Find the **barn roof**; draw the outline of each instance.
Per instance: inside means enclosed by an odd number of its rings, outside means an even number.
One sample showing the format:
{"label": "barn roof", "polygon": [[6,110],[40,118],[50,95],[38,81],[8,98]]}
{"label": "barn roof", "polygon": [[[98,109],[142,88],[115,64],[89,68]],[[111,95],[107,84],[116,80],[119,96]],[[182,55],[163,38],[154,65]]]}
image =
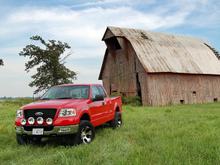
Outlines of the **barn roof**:
{"label": "barn roof", "polygon": [[[168,35],[168,34],[152,32],[136,29],[121,28],[115,27],[107,27],[107,28],[102,40],[105,40],[112,37],[123,37],[127,39],[131,44],[146,72],[150,72],[154,73],[161,72],[175,73],[198,74],[207,74],[220,75],[220,63],[218,59],[212,49],[210,49],[210,46],[203,41],[198,39],[186,36]],[[104,66],[105,61],[104,59],[103,64]],[[101,77],[102,69],[100,75]]]}

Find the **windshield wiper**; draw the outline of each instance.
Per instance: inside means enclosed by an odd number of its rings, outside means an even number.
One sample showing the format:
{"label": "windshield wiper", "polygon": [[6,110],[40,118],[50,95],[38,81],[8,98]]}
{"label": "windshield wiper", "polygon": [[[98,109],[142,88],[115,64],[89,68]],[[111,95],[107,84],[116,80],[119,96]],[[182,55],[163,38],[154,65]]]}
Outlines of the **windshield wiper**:
{"label": "windshield wiper", "polygon": [[40,98],[40,100],[50,100],[50,98]]}
{"label": "windshield wiper", "polygon": [[72,99],[72,97],[61,97],[59,98],[54,98],[57,99]]}

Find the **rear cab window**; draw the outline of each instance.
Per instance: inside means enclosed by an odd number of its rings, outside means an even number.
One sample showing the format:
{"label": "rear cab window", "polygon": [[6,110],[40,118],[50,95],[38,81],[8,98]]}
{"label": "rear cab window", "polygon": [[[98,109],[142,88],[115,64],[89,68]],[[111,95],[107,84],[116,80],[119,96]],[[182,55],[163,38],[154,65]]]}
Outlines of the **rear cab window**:
{"label": "rear cab window", "polygon": [[107,96],[102,86],[97,86],[98,89],[101,95],[104,96],[105,99]]}
{"label": "rear cab window", "polygon": [[91,87],[92,93],[92,99],[94,99],[96,95],[100,95],[104,97],[105,99],[107,96],[102,86],[96,85],[95,85]]}
{"label": "rear cab window", "polygon": [[91,87],[92,91],[92,99],[95,99],[96,95],[100,95],[100,93],[97,87],[95,86],[93,86]]}

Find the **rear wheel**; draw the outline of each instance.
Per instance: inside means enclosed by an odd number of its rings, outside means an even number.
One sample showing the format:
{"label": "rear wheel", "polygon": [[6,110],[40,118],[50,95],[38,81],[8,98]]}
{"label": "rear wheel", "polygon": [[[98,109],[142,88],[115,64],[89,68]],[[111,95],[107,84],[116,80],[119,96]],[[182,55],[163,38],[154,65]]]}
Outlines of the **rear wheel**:
{"label": "rear wheel", "polygon": [[121,113],[120,112],[116,112],[115,115],[114,119],[110,122],[111,127],[115,129],[115,128],[123,126],[122,125],[122,120]]}
{"label": "rear wheel", "polygon": [[80,144],[82,143],[87,144],[91,143],[95,136],[95,133],[93,125],[88,121],[84,120],[83,119],[80,123],[78,131],[76,135],[76,140],[75,138],[76,144]]}
{"label": "rear wheel", "polygon": [[29,141],[27,137],[25,136],[19,135],[21,134],[16,134],[16,139],[18,144],[20,145],[24,145],[28,143]]}

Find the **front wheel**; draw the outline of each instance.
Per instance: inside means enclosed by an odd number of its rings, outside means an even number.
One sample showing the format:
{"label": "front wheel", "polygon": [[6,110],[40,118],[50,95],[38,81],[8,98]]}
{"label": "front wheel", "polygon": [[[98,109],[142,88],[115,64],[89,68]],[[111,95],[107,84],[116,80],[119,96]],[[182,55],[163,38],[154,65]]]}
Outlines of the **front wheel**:
{"label": "front wheel", "polygon": [[83,119],[80,123],[78,131],[76,135],[76,144],[80,144],[82,143],[87,144],[91,143],[95,136],[95,131],[93,125],[88,121],[84,120]]}
{"label": "front wheel", "polygon": [[123,126],[122,125],[122,120],[121,113],[120,112],[116,112],[114,118],[110,123],[111,127],[115,129],[115,128]]}
{"label": "front wheel", "polygon": [[21,134],[16,134],[16,139],[18,144],[20,145],[24,145],[28,143],[29,142],[27,137],[25,136],[19,135]]}

